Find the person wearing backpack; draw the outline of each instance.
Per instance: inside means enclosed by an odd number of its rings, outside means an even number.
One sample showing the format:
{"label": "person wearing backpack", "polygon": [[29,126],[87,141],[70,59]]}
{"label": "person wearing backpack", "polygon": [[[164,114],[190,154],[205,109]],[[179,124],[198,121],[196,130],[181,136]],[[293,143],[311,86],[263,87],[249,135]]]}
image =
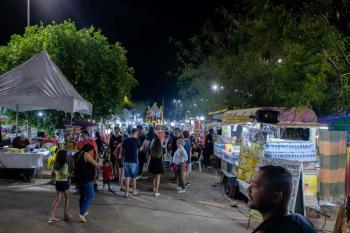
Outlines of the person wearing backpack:
{"label": "person wearing backpack", "polygon": [[152,190],[154,194],[156,197],[160,196],[159,190],[161,173],[162,175],[164,172],[162,157],[163,157],[163,153],[161,141],[158,136],[156,136],[153,141],[151,147],[149,151],[150,160],[149,165],[149,171],[152,175]]}
{"label": "person wearing backpack", "polygon": [[72,216],[69,212],[69,202],[70,198],[69,187],[69,182],[68,177],[69,175],[68,170],[67,151],[65,150],[58,150],[56,155],[56,159],[52,169],[52,176],[54,177],[56,192],[56,197],[51,206],[51,213],[49,213],[49,219],[48,223],[54,223],[58,221],[59,221],[59,219],[55,217],[55,212],[58,205],[60,201],[62,193],[63,193],[65,197],[64,214],[64,220],[69,220]]}

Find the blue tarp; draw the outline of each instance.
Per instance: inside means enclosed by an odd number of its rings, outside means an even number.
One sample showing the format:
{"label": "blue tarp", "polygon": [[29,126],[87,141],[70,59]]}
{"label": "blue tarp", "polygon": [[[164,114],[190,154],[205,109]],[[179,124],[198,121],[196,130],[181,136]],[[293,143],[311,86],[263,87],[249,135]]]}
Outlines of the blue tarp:
{"label": "blue tarp", "polygon": [[317,121],[317,122],[321,124],[331,124],[338,120],[341,120],[339,119],[350,117],[350,111],[345,111],[347,112],[344,112],[336,114],[325,116],[319,117]]}

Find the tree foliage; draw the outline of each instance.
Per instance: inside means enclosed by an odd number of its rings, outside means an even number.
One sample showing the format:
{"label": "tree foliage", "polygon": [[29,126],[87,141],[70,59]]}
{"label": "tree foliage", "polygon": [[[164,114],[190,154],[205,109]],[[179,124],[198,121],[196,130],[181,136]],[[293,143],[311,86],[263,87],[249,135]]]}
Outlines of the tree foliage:
{"label": "tree foliage", "polygon": [[63,23],[57,24],[53,23],[46,26],[42,25],[35,25],[26,28],[24,35],[13,35],[7,45],[0,47],[0,74],[4,73],[9,70],[20,64],[42,50],[46,50],[49,54],[52,60],[56,63],[63,73],[82,96],[93,104],[93,118],[98,119],[109,116],[114,112],[119,109],[125,96],[129,96],[131,90],[137,83],[134,77],[134,73],[133,68],[129,67],[127,63],[126,50],[120,43],[110,44],[107,38],[101,34],[101,31],[91,27],[78,30],[73,22],[69,21],[64,21]]}
{"label": "tree foliage", "polygon": [[[333,23],[335,19],[334,15],[338,11],[330,8],[332,1],[317,0],[309,1],[265,1],[251,0],[246,2],[246,7],[243,15],[233,11],[222,9],[215,20],[207,22],[204,26],[201,34],[193,37],[189,41],[175,42],[178,52],[179,67],[177,77],[180,94],[184,99],[193,100],[199,103],[204,99],[209,99],[209,104],[205,103],[202,107],[214,106],[218,107],[229,105],[238,108],[262,106],[310,106],[319,114],[338,111],[348,109],[350,97],[348,78],[350,65],[348,56],[349,38]],[[211,90],[211,85],[215,83],[225,88],[215,91]]]}

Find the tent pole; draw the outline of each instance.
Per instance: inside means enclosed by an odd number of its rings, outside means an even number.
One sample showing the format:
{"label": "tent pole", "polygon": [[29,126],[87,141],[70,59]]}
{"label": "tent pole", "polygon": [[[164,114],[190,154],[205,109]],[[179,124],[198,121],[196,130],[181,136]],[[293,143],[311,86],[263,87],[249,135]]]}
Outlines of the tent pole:
{"label": "tent pole", "polygon": [[18,118],[19,106],[20,105],[16,104],[16,138],[18,135]]}

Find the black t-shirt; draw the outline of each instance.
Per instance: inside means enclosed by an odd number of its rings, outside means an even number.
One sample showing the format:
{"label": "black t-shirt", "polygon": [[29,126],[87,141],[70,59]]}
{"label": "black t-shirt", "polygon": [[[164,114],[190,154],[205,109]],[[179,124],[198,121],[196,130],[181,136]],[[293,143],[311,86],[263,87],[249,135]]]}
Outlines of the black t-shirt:
{"label": "black t-shirt", "polygon": [[172,152],[172,154],[170,155],[174,156],[174,154],[177,149],[177,140],[181,137],[178,137],[174,136],[172,140],[171,146]]}
{"label": "black t-shirt", "polygon": [[115,159],[114,152],[118,144],[117,140],[117,136],[115,136],[114,134],[110,137],[110,141],[109,144],[111,156],[110,155],[110,160],[111,162],[115,162]]}
{"label": "black t-shirt", "polygon": [[101,154],[102,153],[104,148],[103,147],[103,142],[101,138],[97,138],[95,141],[97,146],[98,152],[98,154]]}
{"label": "black t-shirt", "polygon": [[313,226],[306,218],[299,214],[290,214],[290,215],[269,219],[260,224],[253,232],[254,233],[261,231],[261,232],[268,233],[317,233],[317,232]]}
{"label": "black t-shirt", "polygon": [[138,161],[138,150],[140,146],[141,148],[141,144],[139,140],[135,138],[129,138],[124,141],[122,146],[123,152],[123,161],[129,163],[137,163]]}
{"label": "black t-shirt", "polygon": [[79,184],[84,184],[93,181],[95,172],[95,167],[91,164],[89,162],[85,161],[84,154],[84,152],[77,152],[74,157],[75,161],[75,175],[76,183]]}
{"label": "black t-shirt", "polygon": [[208,134],[207,136],[206,134],[205,147],[208,149],[213,149],[213,138],[212,134]]}
{"label": "black t-shirt", "polygon": [[143,134],[141,134],[141,136],[140,134],[138,138],[141,144],[142,146],[143,144],[143,143],[146,138],[147,137]]}
{"label": "black t-shirt", "polygon": [[118,144],[117,139],[117,137],[113,134],[110,138],[109,147],[110,145],[111,153],[112,153],[114,152]]}

